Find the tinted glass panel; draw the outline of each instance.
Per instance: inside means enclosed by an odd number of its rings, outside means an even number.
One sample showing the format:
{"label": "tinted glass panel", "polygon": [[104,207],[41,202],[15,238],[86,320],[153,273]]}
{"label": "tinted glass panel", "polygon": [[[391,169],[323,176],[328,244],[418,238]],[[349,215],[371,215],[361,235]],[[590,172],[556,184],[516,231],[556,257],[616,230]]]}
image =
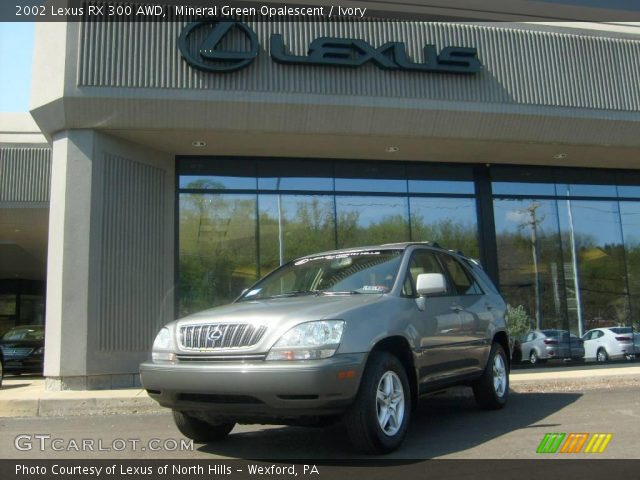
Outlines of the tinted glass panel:
{"label": "tinted glass panel", "polygon": [[275,195],[260,194],[259,198],[260,246],[261,275],[263,275],[280,265],[280,254],[282,253],[282,263],[298,257],[314,253],[335,249],[335,237],[334,204],[333,196]]}
{"label": "tinted glass panel", "polygon": [[335,191],[373,192],[390,193],[407,193],[407,183],[405,175],[405,166],[401,163],[394,164],[384,163],[360,162],[351,162],[339,161],[335,163]]}
{"label": "tinted glass panel", "polygon": [[393,193],[405,193],[407,190],[407,184],[406,180],[393,180],[371,179],[335,178],[335,187],[336,191],[370,192]]}
{"label": "tinted glass panel", "polygon": [[560,196],[566,196],[568,192],[570,196],[601,197],[617,197],[617,190],[615,185],[599,185],[577,184],[572,184],[568,185],[564,184],[557,184],[557,194]]}
{"label": "tinted glass panel", "polygon": [[242,177],[220,176],[203,176],[181,175],[179,181],[179,187],[182,189],[196,189],[219,190],[231,190],[235,189],[254,190],[256,189],[256,177]]}
{"label": "tinted glass panel", "polygon": [[338,248],[354,246],[372,245],[405,241],[409,241],[408,214],[408,202],[406,197],[363,197],[336,196],[338,236]]}
{"label": "tinted glass panel", "polygon": [[508,195],[541,196],[554,196],[556,193],[555,184],[551,183],[527,183],[505,182],[492,182],[493,194]]}
{"label": "tinted glass panel", "polygon": [[623,232],[627,274],[627,280],[629,288],[630,303],[632,324],[638,332],[640,330],[640,202],[620,202],[619,205]]}
{"label": "tinted glass panel", "polygon": [[334,182],[332,178],[306,177],[284,177],[280,178],[258,178],[258,188],[261,190],[290,190],[313,191],[333,191],[334,186]]}
{"label": "tinted glass panel", "polygon": [[530,199],[526,200],[494,200],[494,206],[499,272],[501,290],[515,317],[516,313],[523,325],[533,329],[548,328],[563,328],[566,324],[566,304],[564,274],[565,268],[570,268],[570,264],[563,263],[556,202],[552,200]]}
{"label": "tinted glass panel", "polygon": [[181,316],[231,301],[245,288],[257,279],[256,202],[256,195],[190,194],[180,194],[179,235],[179,312]]}
{"label": "tinted glass panel", "polygon": [[334,184],[333,179],[333,166],[331,162],[320,162],[295,159],[297,160],[266,160],[257,162],[258,180],[258,188],[262,190],[295,190],[318,191],[333,191]]}
{"label": "tinted glass panel", "polygon": [[444,193],[467,194],[475,194],[474,182],[460,181],[426,180],[409,180],[408,184],[409,192],[414,193],[428,193],[437,194]]}
{"label": "tinted glass panel", "polygon": [[[629,318],[629,309],[626,288],[626,278],[618,202],[608,201],[592,201],[558,200],[558,208],[563,240],[563,251],[567,267],[565,271],[567,286],[571,285],[567,292],[569,306],[580,301],[580,313],[584,330],[593,328],[628,324]],[[580,297],[576,299],[576,288]]]}
{"label": "tinted glass panel", "polygon": [[412,241],[430,241],[435,242],[448,249],[459,250],[469,257],[479,258],[477,216],[475,199],[457,198],[410,198],[411,224]]}
{"label": "tinted glass panel", "polygon": [[633,186],[619,185],[617,188],[619,197],[635,197],[640,198],[640,186]]}

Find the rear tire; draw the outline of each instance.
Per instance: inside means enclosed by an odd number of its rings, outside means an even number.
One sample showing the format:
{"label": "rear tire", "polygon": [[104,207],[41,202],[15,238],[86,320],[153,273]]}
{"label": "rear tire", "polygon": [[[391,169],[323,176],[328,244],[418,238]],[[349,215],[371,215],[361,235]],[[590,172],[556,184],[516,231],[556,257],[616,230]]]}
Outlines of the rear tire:
{"label": "rear tire", "polygon": [[509,392],[509,369],[506,355],[502,346],[497,343],[493,343],[487,364],[481,377],[473,383],[473,388],[474,396],[478,405],[483,409],[491,410],[503,408],[507,401]]}
{"label": "rear tire", "polygon": [[397,449],[403,441],[407,431],[411,412],[411,392],[406,372],[403,366],[396,357],[386,352],[378,352],[374,351],[369,358],[355,402],[346,413],[344,419],[349,437],[356,449],[364,453],[373,454],[382,454],[391,452]]}
{"label": "rear tire", "polygon": [[228,435],[235,426],[235,422],[228,422],[217,424],[212,424],[191,416],[185,413],[179,411],[173,410],[173,416],[175,424],[179,431],[186,437],[200,443],[205,443],[213,441],[222,440]]}

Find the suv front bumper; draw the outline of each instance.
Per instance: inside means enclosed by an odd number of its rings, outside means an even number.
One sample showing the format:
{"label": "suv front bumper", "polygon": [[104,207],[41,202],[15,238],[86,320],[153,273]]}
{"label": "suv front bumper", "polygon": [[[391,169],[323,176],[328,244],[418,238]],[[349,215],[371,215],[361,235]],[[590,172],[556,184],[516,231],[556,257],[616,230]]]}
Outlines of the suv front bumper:
{"label": "suv front bumper", "polygon": [[147,362],[140,365],[141,382],[151,397],[166,407],[182,411],[203,411],[215,416],[228,417],[290,417],[331,415],[343,412],[353,401],[356,395],[366,360],[366,353],[336,355],[328,359],[303,361],[209,362]]}

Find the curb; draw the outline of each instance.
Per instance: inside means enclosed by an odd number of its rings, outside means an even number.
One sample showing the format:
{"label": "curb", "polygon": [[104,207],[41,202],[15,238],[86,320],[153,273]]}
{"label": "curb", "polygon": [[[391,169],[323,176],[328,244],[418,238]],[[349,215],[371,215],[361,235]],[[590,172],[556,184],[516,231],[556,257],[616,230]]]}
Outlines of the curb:
{"label": "curb", "polygon": [[[160,406],[157,402],[149,397],[144,390],[132,389],[133,390],[47,392],[36,390],[31,397],[27,396],[30,392],[22,392],[18,395],[7,395],[8,398],[0,398],[0,418],[25,417],[47,417],[143,414],[167,413],[168,409]],[[586,375],[584,371],[570,371],[558,372],[550,378],[549,372],[526,372],[511,374],[510,383],[514,392],[518,393],[566,391],[575,391],[595,389],[612,389],[620,387],[640,387],[640,368],[621,370],[590,371]],[[450,396],[467,396],[470,392],[463,392],[459,389],[451,389]]]}
{"label": "curb", "polygon": [[166,412],[166,408],[160,406],[157,402],[146,396],[139,397],[127,397],[77,398],[72,399],[56,398],[24,399],[0,400],[0,418],[15,417],[47,417],[104,415],[123,414],[146,414]]}

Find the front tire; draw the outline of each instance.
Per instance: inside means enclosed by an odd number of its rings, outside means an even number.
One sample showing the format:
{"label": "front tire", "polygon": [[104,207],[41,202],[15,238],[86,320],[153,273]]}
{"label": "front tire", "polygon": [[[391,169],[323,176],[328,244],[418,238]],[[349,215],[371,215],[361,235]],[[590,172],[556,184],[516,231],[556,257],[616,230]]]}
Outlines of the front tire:
{"label": "front tire", "polygon": [[175,424],[179,431],[186,437],[200,443],[205,443],[213,441],[223,440],[235,426],[235,422],[228,422],[217,424],[212,424],[191,416],[183,412],[173,410],[173,416]]}
{"label": "front tire", "polygon": [[487,364],[482,375],[473,385],[474,396],[478,405],[482,408],[487,410],[500,409],[506,404],[509,391],[509,372],[507,358],[503,348],[499,343],[493,343]]}
{"label": "front tire", "polygon": [[350,440],[359,451],[370,454],[382,454],[391,452],[397,449],[403,441],[407,431],[411,412],[411,393],[406,371],[398,359],[394,356],[386,352],[373,352],[367,365],[355,402],[345,415],[345,422]]}

